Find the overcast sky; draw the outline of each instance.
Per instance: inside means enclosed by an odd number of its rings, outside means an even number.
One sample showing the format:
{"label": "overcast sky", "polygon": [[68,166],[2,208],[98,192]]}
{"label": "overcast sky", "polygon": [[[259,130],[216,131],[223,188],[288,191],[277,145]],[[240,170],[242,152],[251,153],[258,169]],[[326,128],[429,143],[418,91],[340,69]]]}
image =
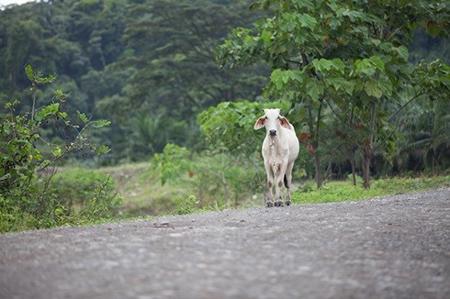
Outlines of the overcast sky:
{"label": "overcast sky", "polygon": [[27,2],[31,2],[33,0],[0,0],[0,6],[2,6],[10,4],[22,4]]}

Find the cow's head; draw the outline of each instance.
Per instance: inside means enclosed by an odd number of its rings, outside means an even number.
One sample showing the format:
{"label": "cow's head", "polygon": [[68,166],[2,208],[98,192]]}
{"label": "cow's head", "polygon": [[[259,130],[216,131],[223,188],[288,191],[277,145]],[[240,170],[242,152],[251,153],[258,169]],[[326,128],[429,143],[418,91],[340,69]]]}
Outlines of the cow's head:
{"label": "cow's head", "polygon": [[290,124],[288,119],[280,115],[280,109],[264,109],[265,114],[257,120],[254,126],[254,129],[257,130],[265,126],[267,132],[271,137],[275,137],[282,127],[290,129]]}

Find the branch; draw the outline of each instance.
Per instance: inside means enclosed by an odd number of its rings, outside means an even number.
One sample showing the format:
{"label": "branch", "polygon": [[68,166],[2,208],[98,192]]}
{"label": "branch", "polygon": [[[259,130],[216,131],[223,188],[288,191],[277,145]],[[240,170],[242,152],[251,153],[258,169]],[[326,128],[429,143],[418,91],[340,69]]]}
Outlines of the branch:
{"label": "branch", "polygon": [[[303,65],[305,66],[309,64],[309,61],[307,55],[303,53],[301,53],[302,61],[303,61]],[[312,74],[316,77],[316,79],[320,80],[320,77],[319,76],[313,68],[311,70]]]}
{"label": "branch", "polygon": [[35,114],[36,96],[36,89],[35,84],[36,83],[32,82],[32,105],[31,120],[33,123]]}
{"label": "branch", "polygon": [[[338,114],[334,109],[331,104],[327,101],[326,102],[330,108],[330,109],[333,113],[344,125],[350,129],[353,129],[352,124],[353,119],[355,115],[354,116],[354,112],[353,114],[354,107],[352,107],[351,115],[350,118],[349,123],[346,123],[342,117],[338,115]],[[359,117],[358,118],[361,122],[361,119]]]}
{"label": "branch", "polygon": [[391,122],[395,119],[394,118],[398,115],[398,113],[402,110],[414,100],[419,97],[423,95],[425,93],[419,93],[413,97],[406,103],[399,108],[394,114],[389,117],[388,121]]}
{"label": "branch", "polygon": [[409,22],[405,22],[404,24],[397,28],[388,35],[390,36],[387,36],[387,40],[391,40],[395,35],[396,34],[402,29],[406,26],[411,24],[412,23],[416,22],[417,18],[415,15]]}
{"label": "branch", "polygon": [[296,64],[300,65],[304,65],[303,64],[302,62],[289,59],[285,59],[287,58],[283,59],[287,62]]}
{"label": "branch", "polygon": [[333,113],[339,120],[340,121],[343,123],[345,123],[341,116],[338,115],[338,112],[337,114],[331,104],[327,101],[325,99],[325,101],[328,105]]}

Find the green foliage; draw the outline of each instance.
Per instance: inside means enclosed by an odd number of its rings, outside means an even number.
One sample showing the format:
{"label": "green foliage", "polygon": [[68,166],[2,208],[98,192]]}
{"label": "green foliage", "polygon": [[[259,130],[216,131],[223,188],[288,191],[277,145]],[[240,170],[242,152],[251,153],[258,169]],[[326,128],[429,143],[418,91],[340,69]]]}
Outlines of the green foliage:
{"label": "green foliage", "polygon": [[191,169],[191,173],[188,173],[188,177],[191,176],[187,181],[193,188],[195,196],[199,201],[200,207],[211,209],[219,209],[243,206],[253,196],[258,192],[261,192],[264,185],[265,175],[261,159],[255,154],[247,156],[240,154],[236,154],[232,156],[228,154],[216,154],[205,152],[194,159]]}
{"label": "green foliage", "polygon": [[279,108],[283,111],[289,112],[290,103],[286,101],[272,102],[251,102],[243,100],[235,102],[223,102],[216,106],[209,108],[198,115],[198,121],[203,135],[206,139],[208,145],[217,149],[224,148],[233,153],[250,154],[260,149],[264,134],[264,131],[255,132],[253,127],[257,119],[264,114],[263,108]]}
{"label": "green foliage", "polygon": [[131,137],[128,141],[129,150],[134,154],[131,160],[141,160],[147,157],[161,152],[166,144],[170,143],[185,144],[187,141],[195,143],[196,139],[194,135],[198,135],[198,128],[191,123],[172,117],[161,115],[151,115],[144,113],[138,113],[135,118],[131,119],[129,127],[131,131],[130,133]]}
{"label": "green foliage", "polygon": [[[7,114],[0,114],[0,190],[2,210],[2,222],[0,226],[3,231],[17,229],[21,227],[45,227],[65,223],[58,218],[61,210],[51,197],[48,187],[52,178],[52,174],[45,176],[38,176],[37,172],[45,173],[51,167],[70,153],[87,148],[102,153],[108,150],[106,146],[97,147],[89,142],[87,134],[90,128],[100,128],[110,124],[106,120],[86,121],[81,128],[76,123],[72,123],[68,112],[62,110],[67,97],[59,91],[56,91],[52,102],[45,104],[45,100],[37,98],[37,84],[45,84],[53,81],[55,76],[45,77],[41,74],[36,74],[30,65],[26,65],[26,72],[31,81],[33,94],[33,99],[31,111],[27,113],[18,113],[15,107],[21,103],[17,101],[6,104]],[[64,142],[52,143],[45,140],[45,132],[50,125],[54,128],[61,128],[65,130],[71,130],[75,132],[74,137]]]}
{"label": "green foliage", "polygon": [[[133,1],[129,0],[111,1],[107,0],[91,1],[66,0],[35,3],[10,8],[0,11],[0,35],[5,42],[0,44],[0,103],[4,102],[4,95],[26,98],[26,77],[19,72],[23,65],[29,63],[48,73],[55,73],[59,75],[58,83],[64,91],[71,94],[71,110],[85,112],[87,116],[94,118],[109,118],[115,125],[100,131],[95,136],[99,141],[111,144],[113,150],[102,159],[102,163],[115,163],[125,160],[146,160],[156,152],[160,152],[166,143],[171,142],[187,146],[195,146],[200,133],[195,124],[196,114],[204,108],[226,100],[231,101],[237,98],[252,98],[258,95],[266,79],[267,67],[256,66],[241,70],[224,72],[214,61],[214,48],[233,26],[249,24],[253,18],[245,3],[234,1],[197,0],[193,1],[158,0]],[[159,117],[165,125],[163,137],[151,143],[129,142],[129,136],[135,133],[135,128],[143,119],[142,114],[151,119]],[[58,138],[54,132],[49,132],[49,140]]]}
{"label": "green foliage", "polygon": [[[189,175],[189,170],[177,178],[169,179],[162,187],[159,171],[147,163],[131,164],[105,168],[101,170],[112,175],[118,183],[117,187],[124,200],[121,210],[125,216],[150,215],[185,214],[227,208],[236,206],[232,197],[238,194],[237,207],[262,206],[264,201],[262,196],[265,176],[263,172],[262,161],[256,157],[237,158],[226,155],[193,156],[193,160],[198,166],[198,172],[192,171]],[[296,171],[294,175],[296,188],[294,195],[296,202],[300,204],[352,200],[357,200],[374,196],[411,192],[433,188],[449,186],[449,176],[435,177],[403,178],[398,177],[374,180],[372,188],[368,190],[364,190],[361,185],[363,179],[357,175],[357,187],[351,184],[351,174],[346,181],[328,181],[321,190],[317,190],[313,181],[309,180],[299,183],[302,176],[301,171]],[[224,196],[224,177],[228,187],[226,196]],[[230,186],[240,185],[237,189],[240,193],[234,193],[235,187]],[[251,166],[249,159],[255,164]]]}
{"label": "green foliage", "polygon": [[421,103],[420,106],[413,106],[406,110],[398,119],[399,127],[402,133],[402,137],[398,141],[398,157],[396,161],[401,172],[407,169],[411,161],[415,161],[414,169],[426,169],[434,174],[444,171],[450,167],[450,132],[449,128],[450,118],[448,111],[450,111],[450,103],[447,98],[437,98],[436,100]]}
{"label": "green foliage", "polygon": [[[186,148],[180,147],[172,144],[168,144],[162,153],[156,155],[152,161],[153,167],[158,173],[162,184],[167,184],[177,186],[185,186],[186,191],[182,194],[179,194],[170,199],[171,204],[164,209],[171,211],[185,205],[191,209],[210,209],[222,209],[228,207],[235,207],[241,205],[258,191],[259,186],[263,186],[264,173],[257,155],[248,156],[238,155],[232,156],[225,154],[219,154],[206,151],[199,154],[190,153]],[[175,213],[180,213],[177,209]]]}
{"label": "green foliage", "polygon": [[[91,223],[109,219],[117,215],[122,199],[116,194],[114,181],[108,175],[90,170],[74,168],[76,169],[64,170],[53,177],[50,188],[46,189],[45,185],[49,175],[39,178],[32,178],[32,188],[28,187],[27,192],[15,189],[6,195],[0,194],[0,232],[17,231],[28,229],[43,228],[65,225],[77,225]],[[45,192],[45,197],[39,196]]]}
{"label": "green foliage", "polygon": [[[25,195],[28,191],[36,169],[45,167],[49,164],[50,160],[43,160],[43,156],[40,150],[36,146],[42,137],[41,131],[47,121],[61,119],[67,122],[67,113],[60,110],[60,102],[52,103],[36,108],[36,96],[33,94],[33,102],[31,116],[24,114],[17,114],[15,110],[17,105],[21,103],[16,101],[6,103],[5,108],[9,110],[7,114],[0,116],[0,143],[1,147],[0,166],[0,190],[1,194],[5,195],[17,193],[16,189],[21,191]],[[53,76],[47,77],[35,74],[31,66],[27,65],[25,69],[32,85],[32,89],[35,93],[37,84],[52,82],[54,78]],[[55,146],[52,151],[55,157],[58,153],[58,158],[62,155],[59,148]]]}
{"label": "green foliage", "polygon": [[[27,74],[22,71],[24,65],[31,64],[46,73],[58,74],[56,81],[61,90],[70,95],[70,107],[60,107],[67,112],[83,111],[85,117],[79,120],[106,118],[113,120],[113,126],[97,131],[93,137],[100,143],[109,143],[112,149],[100,162],[109,164],[133,160],[147,160],[154,153],[160,152],[168,142],[195,148],[199,142],[199,130],[195,123],[196,114],[223,101],[257,98],[270,76],[271,82],[266,90],[266,98],[290,100],[298,108],[289,116],[304,127],[320,145],[315,150],[320,153],[324,139],[315,136],[315,123],[307,121],[310,109],[312,118],[317,118],[320,98],[326,96],[339,114],[347,106],[350,96],[366,110],[369,102],[376,99],[392,109],[405,104],[397,99],[396,79],[407,82],[408,69],[397,70],[399,63],[407,59],[418,63],[423,57],[428,61],[440,58],[448,64],[448,41],[443,37],[448,31],[448,5],[442,1],[359,2],[349,1],[252,1],[252,10],[248,10],[249,1],[197,0],[193,1],[155,0],[111,0],[87,1],[67,0],[63,1],[42,1],[8,8],[0,12],[0,74],[0,103],[2,107],[9,99],[20,98],[22,102],[15,108],[18,112],[29,111],[32,101]],[[27,70],[28,77],[36,79],[36,86],[43,89],[35,95],[50,102],[55,93],[50,86],[43,86],[42,74]],[[48,129],[45,138],[52,143],[64,137],[55,130]],[[331,112],[322,108],[322,132],[328,129]],[[363,60],[361,72],[348,78],[354,65],[354,60]],[[384,64],[383,72],[370,63],[371,57],[378,57]],[[271,77],[266,65],[264,60],[273,68]],[[326,139],[336,141],[338,137],[329,135]],[[214,63],[215,53],[219,60],[219,66]],[[304,63],[313,65],[303,71]],[[229,37],[215,50],[229,32]],[[435,89],[435,95],[441,94],[440,89]],[[234,66],[223,70],[224,65]],[[377,129],[387,126],[378,124]],[[360,122],[369,122],[363,117]]]}
{"label": "green foliage", "polygon": [[34,125],[26,116],[20,115],[14,115],[14,106],[17,102],[7,104],[10,113],[5,116],[1,116],[0,127],[0,194],[5,194],[9,193],[14,189],[24,190],[26,192],[35,170],[41,163],[42,157],[41,153],[33,144],[39,139],[39,135],[34,130]]}
{"label": "green foliage", "polygon": [[[448,102],[450,95],[448,56],[449,7],[445,1],[334,1],[256,0],[248,7],[248,2],[205,0],[184,1],[166,0],[66,0],[62,1],[41,1],[0,11],[0,155],[0,197],[2,230],[48,226],[72,222],[67,219],[67,208],[54,205],[46,185],[51,184],[51,176],[42,175],[68,159],[86,158],[83,148],[105,156],[100,162],[108,164],[132,160],[144,160],[164,150],[154,161],[165,189],[184,184],[185,189],[172,188],[175,195],[159,194],[154,204],[166,212],[183,213],[205,208],[220,208],[240,205],[254,192],[256,186],[263,186],[263,167],[258,153],[263,132],[253,130],[253,124],[265,107],[278,106],[295,126],[302,143],[298,163],[309,178],[314,173],[327,177],[347,176],[352,161],[356,172],[377,175],[418,171],[444,172],[449,167]],[[91,214],[105,215],[102,202],[87,200],[101,210]],[[57,73],[58,78],[35,71],[30,64],[47,73]],[[280,102],[259,102],[259,98],[280,99]],[[200,130],[207,142],[199,141]],[[114,122],[97,120],[106,116]],[[94,145],[90,140],[111,145]],[[55,82],[60,89],[54,89],[50,82]]]}
{"label": "green foliage", "polygon": [[161,183],[164,184],[169,180],[174,180],[178,178],[189,170],[191,163],[189,160],[190,153],[188,149],[169,143],[164,148],[163,152],[160,154],[156,154],[153,159],[156,168],[160,171],[161,175]]}
{"label": "green foliage", "polygon": [[194,212],[199,209],[197,207],[199,203],[197,199],[194,195],[190,195],[186,197],[175,197],[173,204],[175,213],[179,215],[189,214]]}
{"label": "green foliage", "polygon": [[116,193],[115,184],[111,177],[103,172],[80,168],[70,168],[66,170],[64,169],[53,177],[50,193],[59,208],[60,213],[64,213],[65,217],[78,219],[77,221],[84,219],[97,219],[110,218],[117,213],[121,203],[121,199]]}
{"label": "green foliage", "polygon": [[[348,138],[345,147],[348,155],[354,161],[355,147],[360,149],[365,187],[370,187],[370,164],[376,149],[385,148],[387,153],[392,146],[386,132],[390,131],[388,119],[393,104],[400,104],[402,99],[400,95],[404,89],[416,89],[416,95],[426,95],[430,98],[436,92],[448,95],[448,78],[439,75],[446,73],[447,66],[439,63],[439,68],[425,62],[425,66],[408,63],[408,46],[416,26],[424,26],[429,33],[446,35],[449,22],[449,7],[442,1],[427,1],[419,0],[406,3],[378,1],[365,2],[351,1],[321,1],[309,2],[269,0],[254,1],[252,7],[268,11],[270,15],[255,22],[252,29],[235,28],[217,51],[218,62],[223,66],[248,65],[260,60],[266,61],[272,68],[270,81],[265,90],[266,97],[289,99],[294,104],[294,112],[299,116],[295,121],[305,118],[310,141],[307,145],[315,162],[317,186],[321,185],[321,160],[323,153],[318,146],[324,143],[322,136],[326,126],[335,123],[326,119],[332,116],[354,136],[359,135],[358,139]],[[434,80],[420,79],[420,72],[426,69],[427,76],[432,76]],[[432,91],[427,87],[431,85],[437,88]],[[361,125],[354,126],[356,119]]]}

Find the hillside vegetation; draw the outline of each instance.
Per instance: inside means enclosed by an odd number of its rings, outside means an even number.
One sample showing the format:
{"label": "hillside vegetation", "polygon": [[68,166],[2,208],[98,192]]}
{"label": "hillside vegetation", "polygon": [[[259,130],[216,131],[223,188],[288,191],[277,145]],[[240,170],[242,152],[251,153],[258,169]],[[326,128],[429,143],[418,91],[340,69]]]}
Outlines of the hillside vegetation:
{"label": "hillside vegetation", "polygon": [[[449,47],[450,7],[447,1],[397,1],[191,0],[52,0],[9,6],[0,12],[0,231],[105,221],[131,215],[155,215],[167,213],[187,213],[200,209],[224,209],[260,204],[266,180],[260,154],[264,131],[253,131],[253,124],[266,108],[279,108],[294,126],[301,144],[300,154],[294,169],[294,182],[302,182],[295,198],[298,203],[364,198],[394,192],[406,191],[445,184],[450,166],[450,66]],[[428,177],[417,182],[393,177]]]}

